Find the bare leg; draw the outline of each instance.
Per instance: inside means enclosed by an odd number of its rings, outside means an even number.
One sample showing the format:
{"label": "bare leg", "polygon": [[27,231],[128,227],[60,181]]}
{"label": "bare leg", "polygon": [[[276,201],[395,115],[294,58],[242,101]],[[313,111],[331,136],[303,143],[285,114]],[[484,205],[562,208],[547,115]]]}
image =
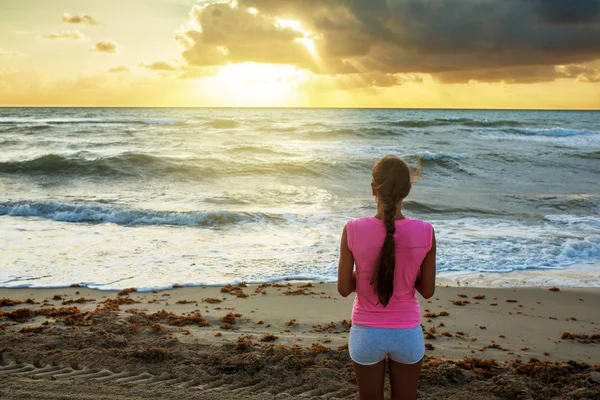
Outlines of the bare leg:
{"label": "bare leg", "polygon": [[396,362],[388,358],[389,362],[390,384],[391,384],[392,400],[412,400],[416,399],[419,378],[422,364],[422,360],[414,364],[404,364]]}
{"label": "bare leg", "polygon": [[375,365],[361,365],[353,362],[354,369],[357,381],[360,399],[363,400],[382,400],[383,398],[385,371],[385,359]]}

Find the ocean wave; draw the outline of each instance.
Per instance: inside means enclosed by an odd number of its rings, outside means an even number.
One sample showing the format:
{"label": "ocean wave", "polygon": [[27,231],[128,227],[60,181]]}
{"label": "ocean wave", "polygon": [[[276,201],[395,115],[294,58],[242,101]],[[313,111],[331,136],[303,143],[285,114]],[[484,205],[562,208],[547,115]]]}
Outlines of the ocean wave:
{"label": "ocean wave", "polygon": [[249,222],[259,222],[280,223],[285,221],[284,217],[272,214],[222,211],[198,212],[184,212],[132,209],[122,206],[99,203],[73,203],[53,202],[9,201],[0,203],[0,215],[16,217],[35,217],[64,222],[81,223],[113,223],[119,225],[160,225],[206,227],[216,227]]}
{"label": "ocean wave", "polygon": [[405,200],[402,204],[403,209],[420,214],[426,215],[435,214],[455,214],[476,215],[499,216],[507,215],[507,213],[498,210],[470,207],[461,207],[439,206],[413,200]]}
{"label": "ocean wave", "polygon": [[242,145],[238,146],[230,147],[229,151],[236,153],[241,153],[258,154],[256,155],[262,154],[285,155],[290,155],[290,153],[274,150],[267,147],[256,146],[246,145]]}
{"label": "ocean wave", "polygon": [[514,129],[510,129],[506,132],[519,135],[538,136],[561,137],[575,136],[586,135],[599,134],[600,132],[593,131],[585,129],[570,129],[555,127],[556,128],[532,129],[522,128]]}
{"label": "ocean wave", "polygon": [[317,159],[299,161],[291,160],[255,160],[251,162],[215,157],[182,159],[138,153],[123,153],[118,155],[93,159],[81,157],[76,154],[72,157],[55,154],[49,154],[26,160],[0,162],[0,174],[20,174],[34,176],[100,177],[105,178],[150,178],[165,176],[179,175],[184,178],[196,180],[221,176],[244,176],[258,174],[284,176],[300,176],[341,178],[355,172],[370,171],[374,161],[355,159],[341,161]]}
{"label": "ocean wave", "polygon": [[388,122],[387,125],[400,127],[413,128],[422,128],[440,126],[458,125],[472,127],[517,127],[526,124],[522,121],[506,120],[479,120],[467,118],[451,118],[439,118],[427,120],[403,120]]}
{"label": "ocean wave", "polygon": [[595,226],[600,228],[600,216],[590,216],[568,215],[547,215],[543,218],[549,221],[571,225],[576,224],[583,224],[589,227]]}
{"label": "ocean wave", "polygon": [[35,175],[49,175],[94,176],[109,177],[128,176],[133,177],[156,173],[184,173],[193,172],[202,176],[211,175],[211,169],[194,166],[193,171],[189,171],[190,167],[176,161],[146,154],[134,153],[124,153],[120,155],[110,157],[91,159],[64,156],[55,154],[48,154],[28,160],[0,162],[0,173]]}
{"label": "ocean wave", "polygon": [[153,125],[180,125],[185,124],[186,120],[176,119],[104,119],[89,119],[65,118],[63,119],[53,119],[49,120],[41,119],[30,119],[0,120],[0,125],[27,125],[29,129],[46,129],[54,125],[75,125],[86,124],[90,125],[105,124],[130,124]]}
{"label": "ocean wave", "polygon": [[240,125],[238,121],[226,119],[216,119],[204,123],[203,125],[209,127],[221,129],[229,129],[238,127]]}
{"label": "ocean wave", "polygon": [[418,155],[423,158],[421,159],[424,160],[438,160],[446,158],[449,159],[462,159],[466,158],[466,156],[462,154],[444,153],[432,153],[427,151],[420,154]]}
{"label": "ocean wave", "polygon": [[597,151],[592,151],[580,153],[578,156],[582,158],[591,159],[600,159],[600,150],[595,150]]}

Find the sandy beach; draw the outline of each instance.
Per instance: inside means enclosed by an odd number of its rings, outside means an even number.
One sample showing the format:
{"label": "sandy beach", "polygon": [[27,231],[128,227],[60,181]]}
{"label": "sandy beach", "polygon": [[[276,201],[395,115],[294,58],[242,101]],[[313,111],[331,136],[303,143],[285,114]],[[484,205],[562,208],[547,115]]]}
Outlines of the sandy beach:
{"label": "sandy beach", "polygon": [[[356,388],[347,348],[352,297],[341,298],[333,284],[284,282],[275,284],[216,287],[186,287],[163,291],[116,293],[77,287],[58,289],[0,289],[0,346],[2,357],[0,394],[1,398],[54,399],[165,398],[172,399],[202,398],[211,399],[246,398],[356,398]],[[600,398],[600,290],[596,288],[485,288],[439,287],[431,300],[420,299],[427,350],[419,391],[421,398],[496,399]]]}

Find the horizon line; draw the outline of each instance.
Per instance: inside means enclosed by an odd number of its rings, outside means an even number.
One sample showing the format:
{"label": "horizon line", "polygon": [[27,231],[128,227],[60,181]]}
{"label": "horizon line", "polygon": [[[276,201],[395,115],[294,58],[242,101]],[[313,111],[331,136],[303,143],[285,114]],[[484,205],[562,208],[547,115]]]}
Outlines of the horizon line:
{"label": "horizon line", "polygon": [[462,110],[485,111],[600,111],[600,108],[485,108],[453,107],[371,107],[315,106],[126,106],[104,105],[0,105],[0,109],[15,108],[113,108],[134,109],[132,108],[143,109],[164,109],[168,108],[179,109],[270,109],[350,109],[395,110]]}

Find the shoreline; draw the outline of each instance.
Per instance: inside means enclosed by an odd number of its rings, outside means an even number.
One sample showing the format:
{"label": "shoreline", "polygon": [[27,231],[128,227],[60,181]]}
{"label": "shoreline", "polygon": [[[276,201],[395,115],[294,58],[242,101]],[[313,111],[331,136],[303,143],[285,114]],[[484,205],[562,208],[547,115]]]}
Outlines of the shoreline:
{"label": "shoreline", "polygon": [[[493,288],[547,288],[555,286],[570,288],[600,288],[600,262],[582,264],[574,264],[562,269],[540,269],[500,272],[448,271],[437,271],[436,287],[467,287],[484,289]],[[156,290],[171,290],[179,288],[222,287],[226,285],[235,285],[241,282],[251,285],[286,283],[300,284],[310,282],[314,284],[328,284],[335,285],[336,281],[332,278],[328,279],[318,279],[301,276],[293,276],[291,277],[283,277],[262,281],[248,281],[238,280],[227,283],[183,283],[179,282],[171,284],[138,288],[139,293],[146,293]],[[82,282],[61,285],[35,286],[18,285],[10,287],[0,285],[0,290],[56,290],[75,287],[86,288],[103,292],[117,292],[123,288],[102,284],[98,285]]]}
{"label": "shoreline", "polygon": [[[188,287],[147,292],[109,292],[80,287],[56,289],[0,289],[0,374],[6,385],[0,388],[0,397],[39,399],[47,398],[126,399],[149,398],[159,385],[164,399],[204,398],[217,400],[235,398],[264,399],[297,398],[356,398],[356,388],[347,347],[353,295],[342,299],[334,284],[284,282],[273,285],[250,285],[215,287]],[[548,382],[544,396],[564,395],[568,399],[571,392],[600,394],[600,322],[597,311],[600,300],[600,288],[482,288],[438,287],[430,301],[419,298],[427,349],[420,386],[421,398],[435,399],[452,397],[476,399],[515,398],[506,393],[538,393],[539,373],[562,378]],[[9,299],[25,303],[11,305]]]}
{"label": "shoreline", "polygon": [[[212,326],[207,328],[193,327],[189,336],[200,343],[210,343],[234,340],[242,333],[254,334],[269,333],[280,335],[277,343],[293,345],[307,338],[320,341],[329,339],[332,346],[347,344],[348,330],[341,327],[342,321],[350,321],[354,294],[344,298],[339,295],[335,284],[279,282],[275,284],[222,286],[179,287],[174,289],[143,292],[133,291],[123,296],[114,291],[104,291],[82,287],[40,289],[24,288],[12,289],[0,288],[0,298],[22,301],[32,299],[39,303],[0,307],[0,311],[7,313],[20,308],[39,309],[54,307],[77,307],[81,313],[89,313],[106,306],[110,299],[129,299],[130,304],[122,303],[115,311],[138,311],[149,314],[163,310],[179,315],[199,311]],[[454,359],[473,354],[482,355],[479,349],[493,341],[506,344],[510,351],[483,352],[500,359],[519,357],[541,357],[549,360],[574,359],[585,362],[591,360],[590,349],[600,361],[600,348],[561,342],[562,331],[593,334],[600,333],[600,324],[594,304],[600,304],[600,287],[578,288],[563,287],[555,292],[546,287],[524,288],[490,288],[437,286],[435,294],[429,301],[419,297],[424,330],[435,327],[438,333],[451,332],[453,337],[438,335],[430,342],[436,346],[431,355]],[[238,314],[235,329],[219,329],[223,325],[219,319],[230,313]],[[315,331],[314,325],[324,326],[335,321],[337,328],[324,333]],[[518,326],[521,339],[510,338],[510,331],[514,326]],[[32,326],[45,320],[42,316],[18,326]],[[448,316],[426,317],[442,311],[449,312]],[[12,322],[0,313],[0,323]],[[464,337],[456,337],[455,332],[464,332]],[[222,332],[218,340],[214,336],[216,332]],[[227,292],[229,286],[234,288],[231,294]],[[521,351],[522,347],[530,347],[529,351]],[[296,324],[285,325],[294,319]],[[507,337],[498,340],[499,334]],[[530,324],[533,317],[537,324]]]}

